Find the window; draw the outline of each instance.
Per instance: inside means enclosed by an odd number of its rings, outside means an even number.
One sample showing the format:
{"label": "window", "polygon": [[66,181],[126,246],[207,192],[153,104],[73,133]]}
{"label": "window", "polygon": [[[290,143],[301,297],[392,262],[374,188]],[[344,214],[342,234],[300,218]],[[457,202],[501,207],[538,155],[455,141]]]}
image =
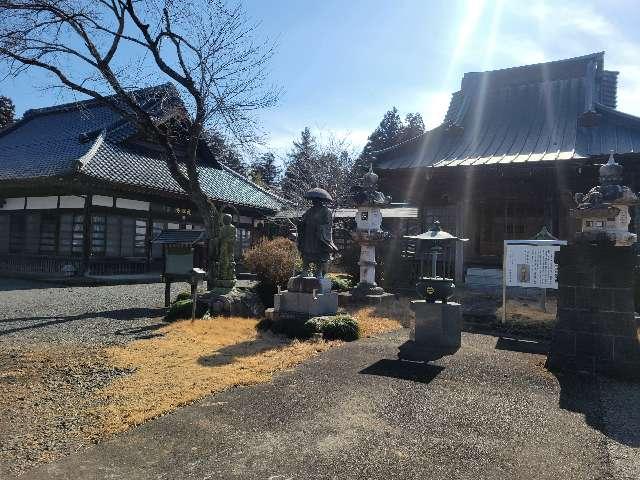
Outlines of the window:
{"label": "window", "polygon": [[25,215],[19,214],[10,215],[10,230],[9,249],[10,253],[21,253],[24,251],[25,241],[25,232],[26,226],[25,219],[26,219]]}
{"label": "window", "polygon": [[91,255],[104,256],[106,249],[106,216],[102,215],[103,216],[92,216],[91,229]]}
{"label": "window", "polygon": [[58,215],[54,214],[43,214],[41,218],[40,232],[39,251],[42,254],[56,254],[56,233],[58,221]]}
{"label": "window", "polygon": [[243,228],[236,228],[236,238],[235,255],[237,258],[241,257],[246,250],[251,246],[251,233],[249,229]]}
{"label": "window", "polygon": [[121,254],[121,217],[110,215],[106,217],[106,242],[105,255],[108,257],[119,257]]}
{"label": "window", "polygon": [[24,240],[25,245],[25,249],[27,253],[37,254],[39,252],[40,224],[41,214],[29,214],[25,216],[25,236]]}
{"label": "window", "polygon": [[135,235],[134,252],[135,256],[140,257],[146,256],[147,225],[147,221],[142,219],[137,219],[135,222]]}
{"label": "window", "polygon": [[9,253],[10,235],[10,215],[4,214],[0,214],[0,253]]}
{"label": "window", "polygon": [[[151,244],[152,254],[152,258],[157,259],[162,257],[163,248],[162,244],[153,243]],[[159,235],[163,230],[167,228],[166,223],[162,222],[153,222],[153,226],[152,239]]]}
{"label": "window", "polygon": [[58,253],[61,255],[81,255],[83,252],[84,235],[83,230],[84,215],[78,214],[65,213],[60,215],[60,224],[58,236]]}

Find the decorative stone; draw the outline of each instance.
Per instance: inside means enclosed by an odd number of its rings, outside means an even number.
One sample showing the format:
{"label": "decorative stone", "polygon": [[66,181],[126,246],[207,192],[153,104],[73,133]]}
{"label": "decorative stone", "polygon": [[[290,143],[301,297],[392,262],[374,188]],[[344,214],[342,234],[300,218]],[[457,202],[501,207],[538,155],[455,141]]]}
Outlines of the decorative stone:
{"label": "decorative stone", "polygon": [[631,218],[629,212],[629,206],[638,204],[638,197],[626,186],[622,185],[623,167],[616,162],[612,152],[608,162],[600,167],[599,174],[599,184],[585,194],[579,193],[575,194],[575,200],[578,205],[576,209],[571,212],[573,216],[581,220],[581,232],[577,239],[589,242],[599,242],[608,241],[618,246],[629,246],[636,242],[637,238],[636,234],[629,232],[629,226]]}
{"label": "decorative stone", "polygon": [[385,291],[376,284],[376,245],[390,237],[388,233],[381,230],[382,220],[381,206],[389,203],[391,198],[376,190],[378,178],[370,165],[370,170],[363,178],[363,183],[362,187],[357,187],[353,196],[357,209],[355,217],[356,231],[352,233],[352,237],[360,246],[360,258],[358,264],[360,268],[360,277],[359,282],[351,292],[351,296],[363,298],[373,295],[382,295]]}

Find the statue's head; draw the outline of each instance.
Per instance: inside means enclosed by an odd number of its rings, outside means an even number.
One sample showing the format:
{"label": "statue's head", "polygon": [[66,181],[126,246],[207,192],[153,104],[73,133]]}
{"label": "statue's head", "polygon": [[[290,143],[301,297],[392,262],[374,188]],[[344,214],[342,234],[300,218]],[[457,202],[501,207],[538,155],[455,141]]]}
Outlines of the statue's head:
{"label": "statue's head", "polygon": [[226,225],[230,225],[232,221],[232,215],[227,213],[223,215],[223,224]]}
{"label": "statue's head", "polygon": [[328,203],[333,202],[331,195],[325,190],[321,188],[313,188],[305,193],[304,198],[312,201],[313,205],[320,205],[324,203]]}

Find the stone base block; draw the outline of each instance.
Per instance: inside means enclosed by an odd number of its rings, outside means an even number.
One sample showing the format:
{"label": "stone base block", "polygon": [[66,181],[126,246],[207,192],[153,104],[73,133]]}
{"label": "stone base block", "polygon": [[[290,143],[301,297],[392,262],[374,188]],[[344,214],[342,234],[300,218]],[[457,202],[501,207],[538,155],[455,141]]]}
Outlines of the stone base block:
{"label": "stone base block", "polygon": [[328,278],[322,278],[302,276],[294,276],[289,279],[287,286],[287,291],[292,292],[311,293],[315,290],[317,294],[326,294],[331,292],[331,280]]}
{"label": "stone base block", "polygon": [[415,314],[415,325],[411,333],[412,340],[429,348],[439,349],[444,348],[457,348],[461,345],[462,311],[461,305],[457,303],[441,303],[443,302],[428,303],[424,300],[411,301],[411,307]]}
{"label": "stone base block", "polygon": [[390,293],[383,293],[379,295],[366,295],[362,296],[358,295],[354,295],[350,292],[341,292],[338,294],[339,298],[339,306],[360,305],[378,305],[387,304],[395,300],[395,295]]}
{"label": "stone base block", "polygon": [[290,314],[293,316],[299,316],[311,318],[317,316],[336,315],[338,307],[338,294],[334,292],[324,293],[325,294],[317,293],[314,297],[313,293],[293,292],[287,290],[275,295],[274,296],[274,310],[277,315],[283,315]]}

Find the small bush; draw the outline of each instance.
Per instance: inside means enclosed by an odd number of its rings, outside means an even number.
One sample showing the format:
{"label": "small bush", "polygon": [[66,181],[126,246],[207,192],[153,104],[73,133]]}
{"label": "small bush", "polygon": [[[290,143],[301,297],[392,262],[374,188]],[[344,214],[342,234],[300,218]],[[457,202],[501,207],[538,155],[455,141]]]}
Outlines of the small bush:
{"label": "small bush", "polygon": [[330,317],[323,317],[323,319],[320,323],[320,328],[325,339],[330,340],[335,340],[352,341],[357,340],[360,336],[360,330],[357,321],[352,317],[348,315],[337,315]]}
{"label": "small bush", "polygon": [[191,292],[189,291],[181,291],[176,297],[173,303],[186,300],[190,300],[192,297]]}
{"label": "small bush", "polygon": [[[169,308],[165,316],[164,320],[170,322],[182,319],[190,319],[192,311],[192,299],[182,300],[174,302]],[[207,312],[206,305],[199,303],[196,308],[196,318],[202,318]]]}
{"label": "small bush", "polygon": [[336,291],[345,291],[350,290],[353,286],[353,281],[351,275],[345,274],[329,274],[328,277],[332,283],[332,289]]}
{"label": "small bush", "polygon": [[285,289],[288,280],[301,265],[301,260],[295,243],[288,239],[281,237],[270,240],[264,240],[246,251],[244,255],[244,263],[252,272],[256,274],[260,284],[256,290],[265,306],[269,307],[273,305],[273,296],[277,291],[278,284]]}

